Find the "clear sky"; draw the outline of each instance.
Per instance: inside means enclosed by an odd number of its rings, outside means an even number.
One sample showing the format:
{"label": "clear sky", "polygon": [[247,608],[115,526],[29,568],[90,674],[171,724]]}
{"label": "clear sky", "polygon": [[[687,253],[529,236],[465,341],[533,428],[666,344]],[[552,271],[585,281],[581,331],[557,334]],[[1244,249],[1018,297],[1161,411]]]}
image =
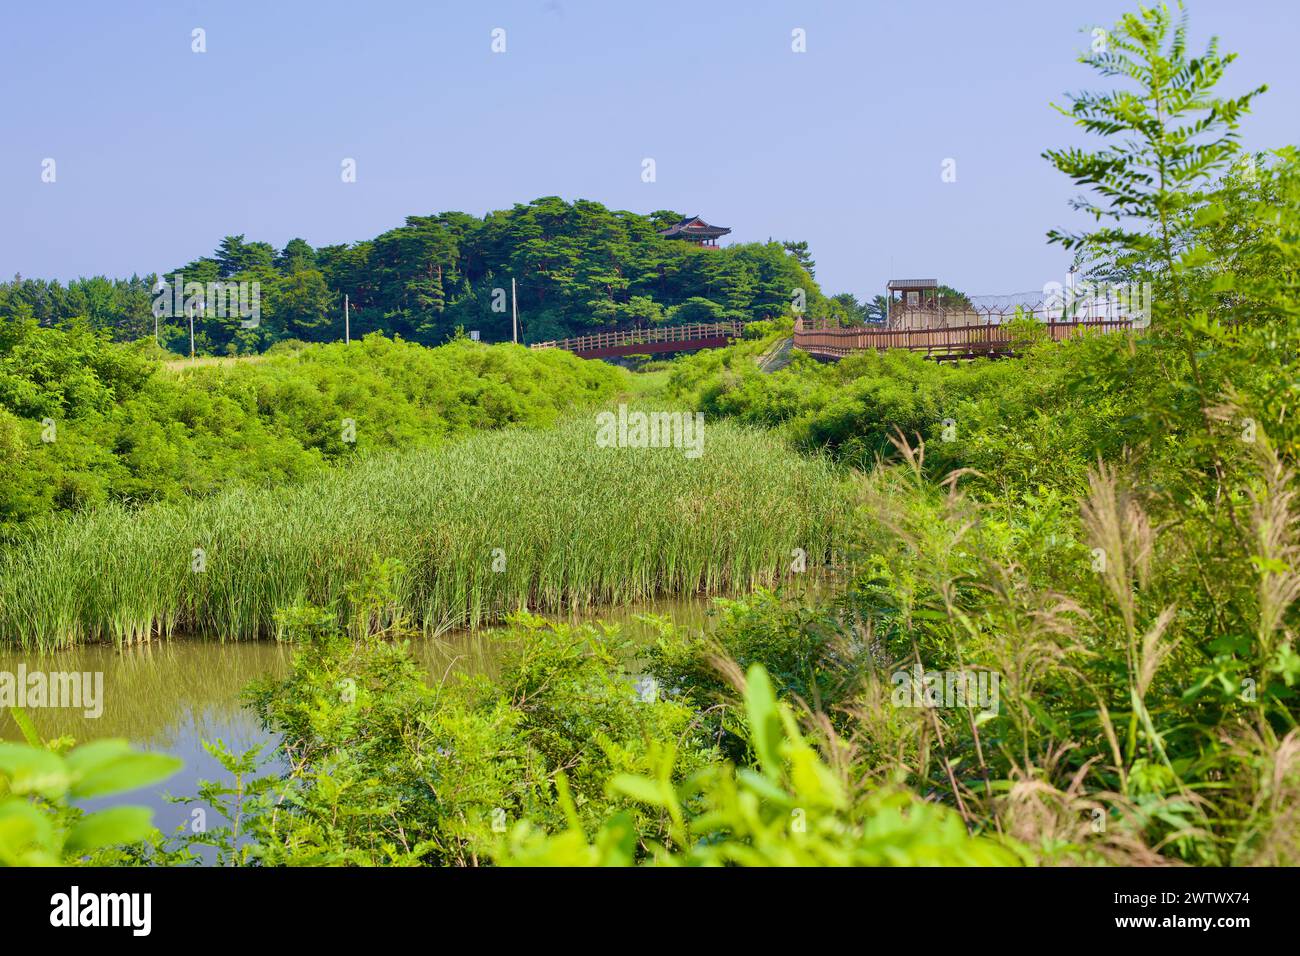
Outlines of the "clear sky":
{"label": "clear sky", "polygon": [[[457,208],[477,215],[548,194],[643,212],[669,207],[734,229],[730,240],[807,239],[823,289],[870,296],[891,277],[934,277],[974,295],[1028,291],[1062,278],[1068,257],[1044,241],[1046,229],[1074,224],[1066,203],[1075,190],[1039,154],[1080,137],[1049,105],[1065,92],[1100,85],[1075,59],[1088,43],[1085,27],[1107,25],[1136,4],[1119,0],[866,0],[830,2],[739,0],[448,0],[298,0],[52,3],[7,0],[0,21],[0,274],[53,278],[159,272],[211,251],[226,233],[281,245],[296,235],[317,246],[369,238],[411,216]],[[1222,88],[1231,93],[1270,83],[1244,128],[1246,146],[1267,149],[1300,140],[1300,0],[1192,0],[1193,49],[1213,33],[1239,55]],[[341,182],[343,159],[356,160],[357,182]],[[492,29],[505,29],[506,53],[492,53]],[[195,27],[205,29],[207,53],[191,52]],[[645,157],[656,160],[656,182],[641,181]],[[795,28],[806,31],[806,53],[791,51]],[[46,158],[56,160],[54,184],[40,181]],[[956,182],[942,181],[944,160],[955,160]]]}

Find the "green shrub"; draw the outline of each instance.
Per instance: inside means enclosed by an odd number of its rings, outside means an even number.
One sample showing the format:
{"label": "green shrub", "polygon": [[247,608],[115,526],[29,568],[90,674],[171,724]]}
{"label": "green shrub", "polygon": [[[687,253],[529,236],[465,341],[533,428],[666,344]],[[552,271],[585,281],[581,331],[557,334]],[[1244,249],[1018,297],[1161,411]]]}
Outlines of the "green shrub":
{"label": "green shrub", "polygon": [[714,755],[687,706],[638,695],[629,665],[634,652],[618,631],[551,625],[527,614],[515,617],[498,677],[453,677],[429,687],[396,628],[355,638],[320,622],[303,627],[301,610],[291,636],[299,644],[290,674],[282,681],[263,681],[249,696],[268,728],[280,734],[291,771],[275,790],[246,808],[257,857],[263,864],[470,865],[487,861],[498,831],[523,817],[542,827],[563,827],[565,819],[555,801],[556,778],[562,773],[576,801],[568,810],[592,827],[610,813],[629,812],[649,838],[663,838],[658,813],[641,814],[631,800],[605,793],[605,781],[619,774],[648,772],[649,754],[673,744],[678,778],[699,771]]}
{"label": "green shrub", "polygon": [[[56,330],[0,319],[0,508],[0,532],[50,512],[83,512],[108,501],[177,500],[238,484],[262,486],[298,482],[331,464],[379,450],[430,447],[477,430],[517,425],[548,426],[565,414],[610,398],[625,380],[621,370],[555,350],[533,351],[509,345],[488,346],[462,340],[433,350],[372,335],[349,345],[283,344],[258,360],[209,361],[171,371],[145,355],[147,347],[116,345],[83,329]],[[355,436],[346,430],[345,421],[355,422]]]}
{"label": "green shrub", "polygon": [[639,862],[642,846],[648,851],[648,862],[658,865],[813,866],[1008,866],[1022,861],[1012,843],[970,834],[955,812],[899,791],[855,792],[805,739],[789,707],[779,702],[763,667],[758,663],[749,668],[744,691],[749,746],[757,759],[753,765],[738,768],[729,762],[713,763],[680,784],[672,778],[672,749],[662,753],[663,764],[651,775],[619,774],[608,781],[607,792],[628,798],[662,818],[667,838],[648,838],[630,813],[618,813],[605,821],[590,844],[566,787],[559,790],[561,804],[570,818],[567,830],[556,834],[543,833],[531,820],[520,821],[502,841],[495,855],[497,862],[514,865],[625,866]]}

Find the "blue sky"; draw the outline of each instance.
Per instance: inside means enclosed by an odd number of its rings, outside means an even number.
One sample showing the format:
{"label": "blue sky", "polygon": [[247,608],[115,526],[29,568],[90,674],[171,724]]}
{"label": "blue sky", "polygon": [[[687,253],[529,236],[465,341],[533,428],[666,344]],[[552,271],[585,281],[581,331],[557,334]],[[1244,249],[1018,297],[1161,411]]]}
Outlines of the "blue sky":
{"label": "blue sky", "polygon": [[[0,148],[0,273],[56,278],[159,272],[211,251],[224,234],[281,244],[297,235],[317,246],[369,238],[411,216],[455,208],[476,214],[546,195],[591,199],[641,213],[669,207],[733,228],[732,240],[807,239],[826,292],[879,293],[888,277],[934,277],[974,295],[1030,291],[1063,277],[1068,257],[1044,242],[1046,229],[1071,224],[1071,185],[1039,157],[1043,149],[1081,139],[1048,104],[1099,82],[1075,58],[1087,45],[1086,27],[1111,24],[1133,2],[1036,0],[886,0],[823,2],[557,0],[384,2],[189,0],[13,4],[5,9],[0,34],[0,80],[5,112]],[[1190,5],[1194,50],[1213,33],[1239,54],[1223,90],[1271,85],[1245,123],[1244,142],[1253,149],[1295,143],[1300,106],[1300,8],[1295,0],[1194,0]],[[491,53],[491,30],[506,29],[506,53]],[[357,182],[340,182],[344,157],[357,161]],[[191,30],[206,30],[207,53],[191,52]],[[806,30],[807,53],[790,50],[794,28]],[[56,160],[56,183],[41,183],[43,159]],[[641,181],[645,157],[656,160],[656,182]],[[942,182],[942,163],[956,160],[956,182]]]}

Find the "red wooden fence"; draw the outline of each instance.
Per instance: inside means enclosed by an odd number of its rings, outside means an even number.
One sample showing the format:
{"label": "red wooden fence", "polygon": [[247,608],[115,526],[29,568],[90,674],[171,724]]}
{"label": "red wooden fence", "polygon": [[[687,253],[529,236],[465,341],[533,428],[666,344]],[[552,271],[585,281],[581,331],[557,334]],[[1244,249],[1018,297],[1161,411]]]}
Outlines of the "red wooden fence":
{"label": "red wooden fence", "polygon": [[[926,329],[873,330],[855,327],[804,328],[802,322],[797,322],[794,334],[794,346],[815,355],[838,358],[859,352],[899,349],[921,352],[936,358],[959,358],[978,355],[1007,354],[1013,351],[1014,343],[1011,329],[1002,324],[985,324]],[[1085,321],[1041,323],[1051,338],[1059,341],[1084,331],[1110,332],[1132,329],[1133,323],[1129,320]]]}
{"label": "red wooden fence", "polygon": [[534,349],[559,348],[589,357],[601,357],[644,352],[679,351],[723,345],[741,335],[743,323],[735,321],[714,323],[696,323],[600,332],[530,345]]}

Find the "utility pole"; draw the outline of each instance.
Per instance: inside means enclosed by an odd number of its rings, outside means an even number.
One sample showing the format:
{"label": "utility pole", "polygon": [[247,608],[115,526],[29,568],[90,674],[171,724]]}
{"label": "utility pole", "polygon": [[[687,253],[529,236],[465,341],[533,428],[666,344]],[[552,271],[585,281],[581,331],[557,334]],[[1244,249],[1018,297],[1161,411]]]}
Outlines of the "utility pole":
{"label": "utility pole", "polygon": [[350,344],[350,327],[349,304],[349,298],[347,294],[345,294],[345,344]]}
{"label": "utility pole", "polygon": [[518,342],[517,298],[516,291],[516,283],[514,277],[512,277],[512,319],[513,341],[516,345]]}
{"label": "utility pole", "polygon": [[195,358],[194,329],[194,315],[197,308],[192,306],[189,311],[190,352],[190,356],[192,363]]}
{"label": "utility pole", "polygon": [[155,342],[156,346],[160,346],[160,322],[158,298],[159,293],[164,289],[168,289],[169,295],[169,299],[172,303],[169,308],[174,318],[175,299],[170,296],[170,290],[165,281],[160,277],[154,287],[155,298],[151,311],[153,312],[155,328]]}

